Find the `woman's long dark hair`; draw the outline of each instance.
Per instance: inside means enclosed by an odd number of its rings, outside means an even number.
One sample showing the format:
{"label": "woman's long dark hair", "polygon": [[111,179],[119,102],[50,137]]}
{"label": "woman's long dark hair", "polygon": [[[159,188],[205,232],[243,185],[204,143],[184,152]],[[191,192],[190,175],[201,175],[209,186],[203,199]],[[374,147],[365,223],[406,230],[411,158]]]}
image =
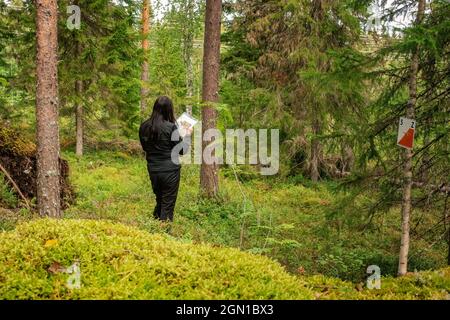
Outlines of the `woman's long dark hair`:
{"label": "woman's long dark hair", "polygon": [[148,135],[153,140],[158,140],[159,135],[164,121],[167,121],[172,123],[176,122],[172,100],[166,96],[161,96],[156,100],[153,108],[153,112],[150,118],[150,123]]}

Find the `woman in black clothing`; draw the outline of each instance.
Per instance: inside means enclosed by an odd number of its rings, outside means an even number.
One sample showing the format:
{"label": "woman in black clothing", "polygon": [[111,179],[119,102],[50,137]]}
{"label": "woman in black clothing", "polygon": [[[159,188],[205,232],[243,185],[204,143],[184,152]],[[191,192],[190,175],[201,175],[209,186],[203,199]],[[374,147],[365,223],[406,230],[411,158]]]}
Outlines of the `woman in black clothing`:
{"label": "woman in black clothing", "polygon": [[[154,217],[162,221],[173,220],[173,215],[179,187],[181,167],[178,160],[172,157],[172,150],[180,143],[184,143],[179,135],[173,108],[173,103],[168,97],[162,96],[156,100],[151,117],[141,125],[139,132],[140,141],[143,149],[146,153],[147,165],[153,191],[156,197],[156,206],[154,212]],[[187,153],[187,146],[184,146],[181,154]]]}

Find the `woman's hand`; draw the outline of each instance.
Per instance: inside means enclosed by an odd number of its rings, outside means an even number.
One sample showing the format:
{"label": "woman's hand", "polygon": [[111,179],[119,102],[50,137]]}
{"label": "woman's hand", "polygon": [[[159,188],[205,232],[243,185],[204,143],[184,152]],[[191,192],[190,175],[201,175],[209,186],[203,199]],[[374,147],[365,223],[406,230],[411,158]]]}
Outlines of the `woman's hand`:
{"label": "woman's hand", "polygon": [[186,135],[187,136],[191,136],[193,132],[193,128],[187,128],[189,129],[185,129]]}

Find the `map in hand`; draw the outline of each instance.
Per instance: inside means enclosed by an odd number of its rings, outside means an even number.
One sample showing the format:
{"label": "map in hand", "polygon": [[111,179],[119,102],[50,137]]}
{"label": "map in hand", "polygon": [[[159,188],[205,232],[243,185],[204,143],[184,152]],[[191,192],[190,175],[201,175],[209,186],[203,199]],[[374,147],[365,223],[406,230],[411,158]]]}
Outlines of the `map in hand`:
{"label": "map in hand", "polygon": [[185,137],[188,133],[192,131],[193,127],[199,122],[187,113],[183,113],[177,120],[177,123],[179,128],[179,132],[181,137]]}

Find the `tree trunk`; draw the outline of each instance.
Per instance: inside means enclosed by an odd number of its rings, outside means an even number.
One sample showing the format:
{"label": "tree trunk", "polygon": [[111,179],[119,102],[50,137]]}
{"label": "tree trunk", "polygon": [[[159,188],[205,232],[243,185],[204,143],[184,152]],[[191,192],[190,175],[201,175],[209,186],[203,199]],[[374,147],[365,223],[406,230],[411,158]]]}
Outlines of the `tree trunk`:
{"label": "tree trunk", "polygon": [[316,135],[320,134],[321,128],[320,126],[320,122],[316,114],[314,117],[312,128],[313,137],[311,143],[311,153],[310,168],[310,172],[311,180],[314,182],[318,182],[319,178],[320,178],[319,167],[321,149],[321,145]]}
{"label": "tree trunk", "polygon": [[343,160],[342,167],[342,173],[351,172],[353,169],[355,161],[355,156],[352,148],[348,143],[344,143],[342,150],[342,162]]}
{"label": "tree trunk", "polygon": [[147,104],[146,100],[149,92],[147,88],[148,83],[149,79],[148,51],[149,47],[149,41],[148,37],[149,33],[149,27],[150,5],[150,0],[144,0],[142,10],[142,46],[144,58],[143,60],[141,74],[141,93],[140,91],[141,97],[141,113],[143,117],[147,117],[146,111],[147,113]]}
{"label": "tree trunk", "polygon": [[[84,133],[83,127],[84,129],[83,120],[84,122],[83,115],[83,106],[81,102],[83,90],[83,80],[77,80],[75,84],[76,93],[77,97],[76,114],[76,156],[83,157],[83,137]],[[81,42],[77,42],[77,53],[79,57],[82,53]]]}
{"label": "tree trunk", "polygon": [[[447,263],[449,267],[450,265],[450,225],[448,225],[447,228],[447,240],[448,248]],[[447,205],[445,208],[445,220],[446,222],[450,222],[449,217],[447,210]],[[447,226],[447,223],[446,224]]]}
{"label": "tree trunk", "polygon": [[312,17],[316,20],[321,20],[323,19],[324,11],[324,0],[313,0],[312,4],[311,13]]}
{"label": "tree trunk", "polygon": [[37,42],[36,65],[37,86],[36,93],[37,146],[37,197],[38,211],[41,216],[60,217],[60,185],[59,181],[60,175],[59,159],[60,147],[59,141],[58,108],[59,103],[58,98],[58,84],[57,55],[58,51],[57,28],[57,19],[58,9],[56,0],[36,0],[36,36]]}
{"label": "tree trunk", "polygon": [[[222,7],[222,0],[206,0],[205,31],[204,42],[203,75],[202,100],[204,104],[202,111],[202,128],[203,134],[210,129],[216,128],[216,124],[217,112],[213,103],[218,103],[219,78],[220,56],[221,15]],[[217,164],[206,164],[202,160],[200,181],[202,194],[207,197],[215,197],[218,192],[218,171]],[[210,143],[204,141],[202,151]]]}
{"label": "tree trunk", "polygon": [[[317,136],[321,131],[321,125],[319,113],[319,110],[314,108],[311,110],[312,114],[312,132],[313,136],[311,142],[310,168],[310,177],[313,182],[318,182],[320,178],[319,166],[320,162],[321,152],[321,144]],[[312,18],[317,22],[323,20],[324,16],[324,5],[323,0],[312,0],[311,14]],[[326,65],[322,62],[319,68],[321,71],[325,71]],[[314,32],[318,33],[319,29],[316,28]]]}
{"label": "tree trunk", "polygon": [[[402,226],[401,241],[399,257],[398,275],[402,276],[407,273],[410,236],[410,219],[412,207],[411,204],[411,192],[413,181],[412,163],[413,151],[407,149],[404,154],[405,164],[404,163],[403,178],[404,179],[403,186],[402,215]],[[409,119],[414,119],[415,115],[415,108],[417,100],[417,79],[419,64],[419,48],[416,48],[412,56],[410,69],[409,88],[409,98],[406,115]],[[421,23],[423,19],[425,8],[425,0],[419,0],[416,21],[417,25]]]}
{"label": "tree trunk", "polygon": [[[426,148],[423,152],[422,161],[420,169],[421,174],[420,175],[420,181],[427,183],[429,179],[430,163],[431,158],[430,155],[430,151],[429,153],[430,148]],[[427,146],[429,145],[431,141],[432,127],[432,120],[431,116],[429,117],[428,117],[424,123],[424,131],[425,135],[424,140],[424,145]]]}
{"label": "tree trunk", "polygon": [[448,250],[447,263],[449,267],[450,265],[450,227],[449,225],[447,233],[448,243]]}
{"label": "tree trunk", "polygon": [[[194,94],[194,77],[192,57],[193,55],[194,33],[195,5],[195,0],[187,0],[186,9],[185,7],[186,22],[184,23],[183,38],[183,55],[184,61],[186,68],[186,83],[187,97],[190,102]],[[192,116],[192,106],[189,101],[189,103],[186,107],[186,112]]]}
{"label": "tree trunk", "polygon": [[446,232],[447,250],[448,250],[447,255],[447,265],[450,266],[450,224],[449,226],[450,221],[450,217],[448,213],[448,199],[450,195],[450,193],[447,193],[444,206],[444,235]]}

